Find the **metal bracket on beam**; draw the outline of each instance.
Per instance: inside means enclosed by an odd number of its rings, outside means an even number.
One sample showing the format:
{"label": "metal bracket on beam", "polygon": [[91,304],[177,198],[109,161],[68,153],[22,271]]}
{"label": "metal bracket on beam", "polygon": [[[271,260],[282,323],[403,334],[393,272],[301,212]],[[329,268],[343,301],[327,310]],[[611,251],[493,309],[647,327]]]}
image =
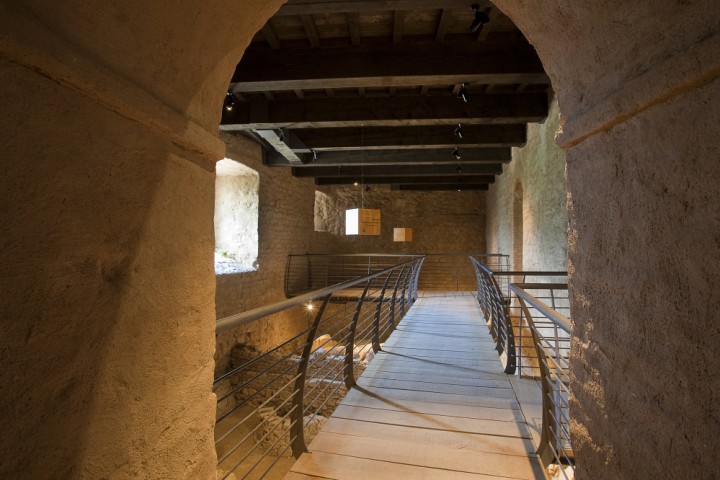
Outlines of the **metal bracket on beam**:
{"label": "metal bracket on beam", "polygon": [[308,162],[305,154],[302,159],[297,153],[305,152],[309,153],[310,149],[303,144],[290,130],[280,129],[268,129],[266,130],[255,130],[256,134],[262,138],[270,145],[291,164],[300,165]]}

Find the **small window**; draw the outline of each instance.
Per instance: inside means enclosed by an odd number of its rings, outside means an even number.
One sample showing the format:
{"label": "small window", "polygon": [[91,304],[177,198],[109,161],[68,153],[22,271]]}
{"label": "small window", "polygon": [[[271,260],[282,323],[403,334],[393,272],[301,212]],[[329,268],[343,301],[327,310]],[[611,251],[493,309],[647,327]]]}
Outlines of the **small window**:
{"label": "small window", "polygon": [[258,172],[235,161],[227,158],[216,163],[216,172],[215,213],[214,219],[215,233],[215,273],[219,275],[255,271],[258,267],[257,261],[258,251],[259,177]]}

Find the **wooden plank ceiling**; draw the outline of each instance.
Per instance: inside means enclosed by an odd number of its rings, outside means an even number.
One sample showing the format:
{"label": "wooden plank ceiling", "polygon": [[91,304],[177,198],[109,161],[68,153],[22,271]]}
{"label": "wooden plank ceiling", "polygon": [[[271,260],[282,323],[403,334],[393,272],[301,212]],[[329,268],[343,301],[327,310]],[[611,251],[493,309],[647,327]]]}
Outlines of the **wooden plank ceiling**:
{"label": "wooden plank ceiling", "polygon": [[[317,185],[386,184],[400,190],[486,189],[510,159],[510,148],[526,144],[526,123],[544,121],[548,111],[549,80],[536,53],[514,24],[489,2],[459,0],[290,0],[258,31],[232,77],[220,127],[223,131],[257,136],[266,146],[265,163],[273,167],[291,167],[296,177],[314,177]],[[476,18],[482,25],[473,32],[471,26]]]}

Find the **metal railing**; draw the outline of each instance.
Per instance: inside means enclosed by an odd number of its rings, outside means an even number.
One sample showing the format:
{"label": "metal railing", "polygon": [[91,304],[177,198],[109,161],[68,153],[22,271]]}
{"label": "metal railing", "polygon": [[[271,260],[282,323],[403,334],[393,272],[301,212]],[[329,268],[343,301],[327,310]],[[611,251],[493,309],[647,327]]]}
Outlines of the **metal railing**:
{"label": "metal railing", "polygon": [[574,478],[574,455],[569,431],[570,417],[568,400],[569,396],[569,356],[572,328],[569,316],[569,305],[567,301],[567,284],[536,284],[523,283],[510,285],[510,290],[518,300],[522,313],[522,318],[530,328],[539,366],[542,392],[542,431],[538,453],[545,466],[549,468],[552,478],[564,478],[568,480]]}
{"label": "metal railing", "polygon": [[214,380],[214,388],[218,401],[215,432],[218,457],[218,478],[225,479],[234,474],[237,479],[262,478],[281,467],[290,468],[291,457],[299,457],[355,381],[368,362],[416,299],[419,272],[423,262],[423,256],[396,258],[395,264],[355,279],[300,295],[287,300],[219,320],[216,329],[218,334],[264,319],[270,324],[280,316],[306,322],[302,331],[266,352],[260,352],[249,345],[239,344],[232,350],[230,370]]}
{"label": "metal railing", "polygon": [[459,292],[476,290],[476,282],[472,265],[467,260],[468,256],[497,270],[508,270],[508,255],[482,253],[472,254],[450,254],[440,253],[438,254],[427,254],[419,281],[419,289],[430,291],[446,291]]}
{"label": "metal railing", "polygon": [[478,302],[491,334],[495,342],[505,373],[523,375],[523,369],[537,372],[537,358],[528,326],[523,324],[520,305],[511,298],[509,287],[510,283],[514,281],[525,282],[529,280],[537,282],[566,281],[567,272],[555,271],[500,271],[491,268],[471,255],[470,262],[474,268]]}
{"label": "metal railing", "polygon": [[483,253],[471,254],[440,254],[414,254],[410,255],[394,254],[295,254],[289,255],[285,273],[285,293],[288,298],[310,291],[380,271],[407,259],[424,257],[423,267],[419,279],[419,289],[431,291],[450,291],[457,292],[476,290],[475,278],[471,264],[467,262],[467,256],[472,257],[496,271],[504,271],[508,269],[509,259],[508,255]]}
{"label": "metal railing", "polygon": [[412,258],[419,258],[423,255],[381,254],[290,254],[288,258],[285,273],[285,295],[289,298],[308,292],[354,279],[384,270]]}

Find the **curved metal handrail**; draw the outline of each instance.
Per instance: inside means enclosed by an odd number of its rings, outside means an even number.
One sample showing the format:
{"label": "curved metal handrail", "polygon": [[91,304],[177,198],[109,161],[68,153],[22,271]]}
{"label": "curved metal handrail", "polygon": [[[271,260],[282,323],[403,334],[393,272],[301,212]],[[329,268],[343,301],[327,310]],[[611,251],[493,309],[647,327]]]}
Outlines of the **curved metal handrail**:
{"label": "curved metal handrail", "polygon": [[557,291],[567,291],[567,284],[549,284],[524,283],[509,285],[510,291],[518,298],[524,319],[530,327],[539,365],[542,391],[542,429],[540,442],[537,452],[546,467],[554,463],[565,478],[573,478],[565,470],[566,466],[574,469],[574,454],[570,436],[569,387],[569,366],[568,357],[572,332],[572,325],[570,319],[535,296],[530,294],[527,290],[550,292],[550,298],[554,299]]}
{"label": "curved metal handrail", "polygon": [[[281,312],[292,319],[314,316],[306,328],[268,351],[262,352],[247,344],[238,344],[233,350],[231,368],[215,379],[213,388],[218,400],[216,423],[216,443],[218,450],[218,478],[227,479],[235,472],[245,477],[249,475],[262,477],[284,456],[291,454],[297,457],[307,450],[307,444],[330,415],[345,393],[355,385],[355,380],[372,354],[376,352],[417,298],[417,280],[424,256],[412,256],[405,262],[396,262],[388,268],[252,310],[220,319],[217,323],[217,332],[222,333]],[[315,305],[309,304],[314,300],[320,300],[320,306],[315,314]]]}
{"label": "curved metal handrail", "polygon": [[399,266],[403,266],[412,263],[418,259],[414,257],[409,260],[371,274],[299,295],[289,299],[253,309],[245,312],[228,316],[218,320],[216,324],[216,333],[221,333],[253,322],[258,319],[299,305],[359,285],[383,275]]}

